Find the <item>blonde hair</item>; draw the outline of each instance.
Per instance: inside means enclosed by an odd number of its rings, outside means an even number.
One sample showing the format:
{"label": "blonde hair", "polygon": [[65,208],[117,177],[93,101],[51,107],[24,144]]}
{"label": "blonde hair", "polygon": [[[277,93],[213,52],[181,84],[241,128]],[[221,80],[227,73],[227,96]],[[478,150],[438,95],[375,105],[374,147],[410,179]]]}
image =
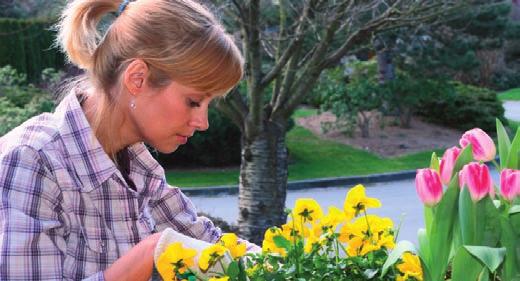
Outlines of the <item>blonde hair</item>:
{"label": "blonde hair", "polygon": [[112,23],[103,35],[97,29],[102,18],[111,12],[117,11],[122,1],[102,0],[74,0],[67,5],[58,24],[58,34],[57,41],[71,62],[86,71],[87,79],[97,91],[104,94],[96,109],[94,124],[91,124],[102,145],[110,145],[114,136],[110,136],[111,128],[101,129],[101,120],[116,120],[117,116],[110,116],[117,106],[119,77],[133,59],[142,59],[150,69],[149,79],[151,86],[159,88],[166,86],[173,80],[190,87],[209,93],[224,94],[236,85],[243,75],[243,59],[239,50],[231,38],[209,10],[192,0],[139,0],[130,2],[122,12]]}

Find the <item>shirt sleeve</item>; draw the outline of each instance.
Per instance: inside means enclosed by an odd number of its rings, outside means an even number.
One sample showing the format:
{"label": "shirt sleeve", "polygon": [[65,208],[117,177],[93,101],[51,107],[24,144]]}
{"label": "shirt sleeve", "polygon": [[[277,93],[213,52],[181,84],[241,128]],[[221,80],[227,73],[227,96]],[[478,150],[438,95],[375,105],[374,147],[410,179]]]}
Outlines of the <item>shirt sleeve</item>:
{"label": "shirt sleeve", "polygon": [[[151,202],[152,215],[156,223],[157,229],[161,231],[169,227],[171,227],[184,234],[210,243],[216,243],[222,235],[222,231],[214,225],[212,221],[205,217],[197,216],[196,208],[192,202],[179,188],[170,186],[165,184],[166,187],[159,192],[158,200]],[[255,244],[251,243],[246,240],[240,239],[240,243],[245,243],[248,252],[260,252],[261,248]]]}
{"label": "shirt sleeve", "polygon": [[[61,230],[62,224],[60,220],[61,210],[58,201],[61,196],[56,183],[43,163],[37,151],[27,146],[20,146],[0,157],[0,186],[1,190],[0,207],[0,280],[60,280],[64,278],[62,273],[64,256],[65,242]],[[87,279],[94,280],[104,280],[101,271]]]}
{"label": "shirt sleeve", "polygon": [[216,227],[207,217],[197,216],[196,208],[190,199],[182,193],[179,188],[170,186],[165,182],[156,194],[155,198],[152,198],[150,202],[151,214],[155,221],[157,230],[161,231],[169,227],[174,229],[179,232],[197,239],[211,243],[215,243],[222,235],[220,228]]}

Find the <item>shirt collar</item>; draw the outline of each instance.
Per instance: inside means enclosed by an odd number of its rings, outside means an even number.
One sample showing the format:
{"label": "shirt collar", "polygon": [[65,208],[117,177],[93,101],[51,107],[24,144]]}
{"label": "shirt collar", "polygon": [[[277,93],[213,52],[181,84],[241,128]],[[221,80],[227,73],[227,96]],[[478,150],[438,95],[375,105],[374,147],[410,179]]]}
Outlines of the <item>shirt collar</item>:
{"label": "shirt collar", "polygon": [[[115,173],[122,178],[121,174],[114,163],[103,149],[96,137],[82,109],[75,91],[73,91],[65,97],[56,109],[55,114],[61,122],[58,126],[64,145],[64,149],[68,155],[70,161],[83,186],[80,188],[86,192],[94,190]],[[156,177],[164,177],[164,170],[151,155],[143,143],[138,143],[129,147],[131,165],[135,166],[136,169]]]}

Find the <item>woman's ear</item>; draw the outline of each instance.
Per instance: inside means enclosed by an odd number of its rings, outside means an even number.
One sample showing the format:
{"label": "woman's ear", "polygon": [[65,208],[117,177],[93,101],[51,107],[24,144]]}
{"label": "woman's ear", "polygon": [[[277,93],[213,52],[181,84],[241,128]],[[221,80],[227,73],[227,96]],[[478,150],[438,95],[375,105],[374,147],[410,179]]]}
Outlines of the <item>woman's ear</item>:
{"label": "woman's ear", "polygon": [[135,96],[140,94],[142,92],[144,83],[149,71],[148,65],[141,59],[134,59],[128,66],[125,71],[123,75],[123,86],[127,89],[130,94]]}

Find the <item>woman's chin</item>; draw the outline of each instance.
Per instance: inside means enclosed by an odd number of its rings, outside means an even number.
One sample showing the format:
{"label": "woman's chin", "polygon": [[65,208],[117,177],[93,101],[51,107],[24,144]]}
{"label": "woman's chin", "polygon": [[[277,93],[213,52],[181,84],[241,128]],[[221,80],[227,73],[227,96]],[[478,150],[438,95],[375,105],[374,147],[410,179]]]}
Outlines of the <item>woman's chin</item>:
{"label": "woman's chin", "polygon": [[169,144],[165,145],[152,145],[155,149],[161,153],[166,154],[170,154],[174,152],[178,149],[179,145],[180,144]]}

